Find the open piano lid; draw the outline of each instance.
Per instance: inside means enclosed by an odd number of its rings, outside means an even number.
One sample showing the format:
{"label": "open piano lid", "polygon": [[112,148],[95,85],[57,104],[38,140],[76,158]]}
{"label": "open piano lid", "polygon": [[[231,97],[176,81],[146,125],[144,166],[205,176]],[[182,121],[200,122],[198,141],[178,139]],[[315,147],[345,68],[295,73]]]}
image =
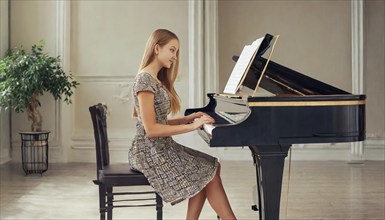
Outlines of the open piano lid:
{"label": "open piano lid", "polygon": [[[266,70],[262,77],[262,79],[259,86],[271,93],[278,95],[297,95],[301,96],[308,95],[322,95],[345,94],[351,94],[347,92],[322,82],[300,73],[294,70],[290,69],[270,60]],[[249,87],[252,90],[258,89],[256,86],[267,61],[263,56],[266,51],[270,48],[274,35],[266,34],[247,74],[241,86]],[[238,60],[239,56],[233,56],[234,61]]]}

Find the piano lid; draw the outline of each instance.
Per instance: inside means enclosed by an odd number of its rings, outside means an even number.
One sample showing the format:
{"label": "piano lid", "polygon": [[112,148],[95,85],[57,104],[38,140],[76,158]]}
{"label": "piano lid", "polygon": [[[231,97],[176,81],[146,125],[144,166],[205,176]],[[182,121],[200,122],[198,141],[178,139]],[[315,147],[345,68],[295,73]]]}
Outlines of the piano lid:
{"label": "piano lid", "polygon": [[[351,94],[347,92],[300,73],[270,60],[259,86],[271,93],[278,95],[297,95],[301,96],[308,95],[324,95],[347,94]],[[267,33],[263,41],[243,82],[241,85],[254,90],[257,84],[267,60],[263,56],[266,51],[271,47],[273,36]],[[237,61],[239,57],[234,55],[232,60]]]}

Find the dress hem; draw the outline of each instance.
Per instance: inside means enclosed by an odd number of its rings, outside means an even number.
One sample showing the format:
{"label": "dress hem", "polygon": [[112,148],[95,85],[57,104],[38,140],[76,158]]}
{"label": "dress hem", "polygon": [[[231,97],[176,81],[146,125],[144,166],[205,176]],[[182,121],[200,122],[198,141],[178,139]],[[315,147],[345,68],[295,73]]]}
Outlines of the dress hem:
{"label": "dress hem", "polygon": [[172,206],[173,206],[179,203],[184,201],[185,200],[193,197],[203,190],[207,185],[207,184],[213,180],[216,174],[218,168],[218,164],[219,164],[217,157],[215,160],[215,168],[213,172],[212,171],[212,175],[204,185],[203,183],[199,190],[196,190],[198,191],[190,195],[188,195],[183,198],[181,198],[177,200],[170,202]]}

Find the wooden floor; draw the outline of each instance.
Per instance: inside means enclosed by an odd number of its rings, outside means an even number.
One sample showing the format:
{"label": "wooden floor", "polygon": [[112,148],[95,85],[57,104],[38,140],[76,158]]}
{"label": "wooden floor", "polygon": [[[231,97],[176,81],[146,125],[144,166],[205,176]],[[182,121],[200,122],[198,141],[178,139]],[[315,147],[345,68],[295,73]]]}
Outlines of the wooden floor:
{"label": "wooden floor", "polygon": [[[364,165],[352,165],[342,161],[292,161],[289,193],[287,193],[287,185],[288,173],[285,169],[281,206],[281,219],[285,219],[287,194],[288,194],[287,219],[385,219],[385,168],[384,161],[366,161]],[[49,170],[41,176],[37,175],[25,176],[19,164],[9,163],[1,166],[0,219],[21,219],[25,220],[34,219],[85,219],[98,219],[98,201],[97,188],[92,182],[95,176],[95,169],[94,164],[71,163],[67,164],[50,164]],[[222,179],[229,198],[238,219],[258,219],[258,212],[254,212],[250,208],[253,203],[252,191],[255,184],[255,171],[251,162],[243,161],[222,161]],[[155,208],[134,208],[114,209],[114,219],[155,219]],[[173,206],[165,203],[164,212],[164,219],[184,219],[187,202]],[[201,215],[201,219],[216,219],[216,215],[207,202]]]}

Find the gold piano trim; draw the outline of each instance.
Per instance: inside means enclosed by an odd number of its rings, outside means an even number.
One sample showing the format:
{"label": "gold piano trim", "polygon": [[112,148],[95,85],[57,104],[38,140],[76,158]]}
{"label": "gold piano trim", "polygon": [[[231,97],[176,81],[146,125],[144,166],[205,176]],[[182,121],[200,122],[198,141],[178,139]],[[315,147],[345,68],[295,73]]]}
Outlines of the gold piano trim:
{"label": "gold piano trim", "polygon": [[353,105],[365,105],[365,100],[352,100],[348,101],[290,101],[286,102],[286,101],[279,102],[275,101],[261,102],[250,102],[247,104],[251,107],[257,107],[276,106],[334,106]]}

